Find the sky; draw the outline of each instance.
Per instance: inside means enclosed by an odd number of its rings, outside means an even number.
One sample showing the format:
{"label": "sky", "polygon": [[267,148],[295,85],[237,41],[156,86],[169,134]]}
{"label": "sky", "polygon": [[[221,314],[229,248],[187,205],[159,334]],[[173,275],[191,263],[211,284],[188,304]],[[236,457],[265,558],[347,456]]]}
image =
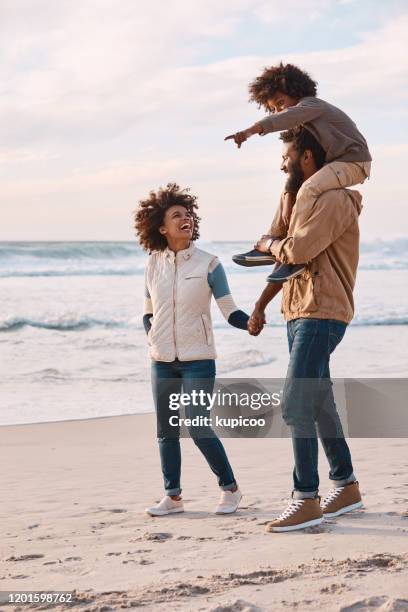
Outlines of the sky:
{"label": "sky", "polygon": [[364,207],[361,218],[361,234],[366,240],[408,234],[408,191],[405,166],[408,155],[408,3],[404,0],[192,0],[80,0],[0,0],[0,179],[1,240],[132,240],[134,235],[132,214],[149,191],[174,181],[198,196],[202,240],[253,240],[266,231],[273,216],[284,180],[280,169],[281,146],[278,133],[251,139],[239,149],[223,136],[247,127],[265,115],[248,98],[248,84],[267,67],[280,61],[295,63],[307,70],[318,83],[318,95],[348,113],[366,137],[374,160],[370,182],[361,186]]}

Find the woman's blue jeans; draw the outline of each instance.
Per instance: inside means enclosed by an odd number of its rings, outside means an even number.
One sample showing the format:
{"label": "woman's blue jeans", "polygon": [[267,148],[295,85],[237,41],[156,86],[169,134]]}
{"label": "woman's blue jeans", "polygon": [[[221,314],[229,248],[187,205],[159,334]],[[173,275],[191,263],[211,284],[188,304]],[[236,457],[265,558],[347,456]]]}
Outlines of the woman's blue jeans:
{"label": "woman's blue jeans", "polygon": [[316,427],[329,463],[330,469],[329,478],[335,482],[335,486],[341,486],[355,480],[350,453],[335,404],[329,367],[330,355],[343,338],[347,325],[341,321],[325,319],[300,318],[287,322],[287,330],[290,358],[284,390],[282,414],[285,421],[291,428],[295,463],[293,474],[295,498],[316,497],[319,485],[318,464],[318,445]]}
{"label": "woman's blue jeans", "polygon": [[[151,372],[152,387],[157,419],[157,435],[165,490],[167,495],[177,495],[181,493],[180,477],[181,471],[180,427],[169,425],[169,417],[174,416],[180,416],[179,411],[170,409],[170,395],[202,390],[206,393],[213,393],[215,377],[215,360],[211,359],[190,361],[181,361],[177,360],[170,362],[152,361]],[[211,469],[217,477],[219,486],[224,490],[231,490],[237,485],[223,445],[210,426],[203,426],[199,428],[189,428],[189,432],[194,442],[206,459]],[[185,418],[191,418],[198,416],[211,416],[205,404],[198,406],[186,406]]]}

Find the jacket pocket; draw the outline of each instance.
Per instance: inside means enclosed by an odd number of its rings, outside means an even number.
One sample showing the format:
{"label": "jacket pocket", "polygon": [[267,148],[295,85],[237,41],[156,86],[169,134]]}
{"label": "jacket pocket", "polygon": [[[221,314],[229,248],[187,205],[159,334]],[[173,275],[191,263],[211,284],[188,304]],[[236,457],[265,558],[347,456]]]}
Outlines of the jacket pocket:
{"label": "jacket pocket", "polygon": [[201,320],[204,333],[205,340],[208,346],[212,344],[212,329],[211,324],[206,314],[201,314]]}
{"label": "jacket pocket", "polygon": [[301,311],[308,312],[313,312],[317,310],[319,305],[319,299],[318,299],[320,283],[320,277],[318,273],[312,273],[308,270],[307,270],[292,280],[289,295],[289,310],[292,312],[297,312]]}

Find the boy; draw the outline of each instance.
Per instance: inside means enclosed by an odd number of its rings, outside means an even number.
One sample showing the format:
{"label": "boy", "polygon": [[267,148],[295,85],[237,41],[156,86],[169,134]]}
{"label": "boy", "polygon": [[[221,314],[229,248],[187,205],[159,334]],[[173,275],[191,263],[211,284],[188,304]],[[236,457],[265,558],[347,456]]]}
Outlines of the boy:
{"label": "boy", "polygon": [[[288,195],[285,199],[284,216],[289,219],[295,200],[297,207],[313,207],[315,201],[325,191],[363,183],[370,176],[371,158],[366,141],[352,120],[340,109],[316,97],[317,84],[306,72],[291,64],[281,64],[268,68],[249,85],[250,99],[272,113],[247,129],[226,137],[224,140],[233,139],[238,147],[254,134],[264,135],[270,132],[281,131],[302,126],[309,130],[321,145],[326,154],[325,165],[300,187],[298,191],[293,186],[286,189]],[[266,253],[256,249],[233,257],[234,262],[246,266],[266,265],[276,261],[269,251],[266,244]],[[304,265],[277,264],[268,278],[268,282],[281,282],[298,275],[304,270]],[[277,234],[273,222],[266,236],[270,236],[270,245]]]}

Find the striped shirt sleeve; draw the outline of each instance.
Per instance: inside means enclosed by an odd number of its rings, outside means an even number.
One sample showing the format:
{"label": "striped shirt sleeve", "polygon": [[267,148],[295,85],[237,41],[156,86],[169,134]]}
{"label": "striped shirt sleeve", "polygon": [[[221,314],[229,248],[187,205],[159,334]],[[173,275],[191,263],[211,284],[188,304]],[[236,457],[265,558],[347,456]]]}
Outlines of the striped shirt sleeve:
{"label": "striped shirt sleeve", "polygon": [[216,256],[210,263],[208,273],[208,282],[218,306],[222,314],[229,324],[230,324],[241,329],[247,329],[247,322],[250,316],[238,309],[231,294],[224,268],[218,258]]}

